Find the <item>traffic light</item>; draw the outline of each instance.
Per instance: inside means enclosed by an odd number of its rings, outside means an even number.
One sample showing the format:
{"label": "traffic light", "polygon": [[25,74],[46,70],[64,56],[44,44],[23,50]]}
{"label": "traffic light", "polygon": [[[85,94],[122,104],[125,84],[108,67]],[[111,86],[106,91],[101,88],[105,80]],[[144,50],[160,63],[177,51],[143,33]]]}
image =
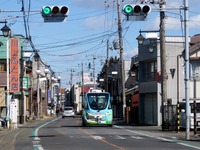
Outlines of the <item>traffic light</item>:
{"label": "traffic light", "polygon": [[130,18],[135,21],[136,19],[136,21],[140,21],[145,20],[145,19],[147,15],[151,10],[151,7],[148,5],[144,5],[140,4],[142,5],[137,4],[137,5],[128,4],[124,6],[123,9],[123,13],[126,17],[127,15],[127,20],[131,19],[128,17],[132,17]]}
{"label": "traffic light", "polygon": [[42,12],[42,17],[44,18],[44,22],[60,22],[64,21],[67,16],[68,16],[69,12],[69,8],[66,6],[43,6],[42,10],[41,14]]}

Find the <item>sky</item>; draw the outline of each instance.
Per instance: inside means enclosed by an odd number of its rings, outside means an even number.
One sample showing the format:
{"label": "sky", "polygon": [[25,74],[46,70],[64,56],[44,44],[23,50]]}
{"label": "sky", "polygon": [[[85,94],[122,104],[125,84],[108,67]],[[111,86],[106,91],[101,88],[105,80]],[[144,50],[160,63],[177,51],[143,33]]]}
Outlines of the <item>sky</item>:
{"label": "sky", "polygon": [[[69,87],[70,75],[71,71],[73,71],[73,84],[81,80],[81,64],[83,64],[84,72],[92,72],[88,67],[89,62],[95,69],[95,74],[98,74],[102,68],[106,58],[107,44],[107,40],[109,40],[109,57],[119,57],[119,50],[113,50],[113,41],[118,40],[117,7],[117,0],[39,0],[24,0],[24,6],[25,14],[21,13],[23,0],[0,0],[0,21],[4,21],[7,20],[8,24],[11,29],[13,34],[21,34],[25,36],[31,37],[33,43],[35,47],[39,52],[40,57],[46,62],[57,75],[61,77],[62,88]],[[122,23],[123,47],[123,60],[130,60],[133,56],[137,55],[137,41],[136,39],[141,29],[146,31],[159,29],[159,5],[157,4],[151,5],[151,12],[149,13],[146,21],[127,21],[121,10],[125,4],[135,4],[140,3],[141,0],[120,0],[120,14]],[[183,5],[184,0],[166,0],[166,36],[184,36],[184,27],[183,20],[184,16]],[[69,14],[65,22],[53,23],[45,23],[41,14],[42,6],[52,6],[56,5],[58,6],[67,5],[69,9]],[[189,0],[189,35],[192,36],[200,33],[200,15],[199,4],[200,0]],[[26,24],[24,24],[23,16],[25,16]],[[153,0],[146,0],[147,3]]]}

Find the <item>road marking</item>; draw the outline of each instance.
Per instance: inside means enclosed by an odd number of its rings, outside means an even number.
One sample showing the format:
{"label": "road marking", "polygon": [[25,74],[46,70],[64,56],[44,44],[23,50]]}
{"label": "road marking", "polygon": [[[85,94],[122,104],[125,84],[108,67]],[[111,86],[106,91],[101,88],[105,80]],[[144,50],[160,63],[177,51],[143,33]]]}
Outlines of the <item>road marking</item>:
{"label": "road marking", "polygon": [[140,140],[141,139],[145,139],[143,137],[135,136],[129,136],[134,139],[139,139]]}
{"label": "road marking", "polygon": [[117,135],[113,138],[118,139],[125,139],[127,138]]}
{"label": "road marking", "polygon": [[114,127],[123,129],[125,128],[120,126],[114,125],[112,126]]}
{"label": "road marking", "polygon": [[49,124],[50,123],[51,123],[59,119],[60,118],[62,117],[59,117],[43,124],[40,126],[36,128],[32,131],[33,142],[33,146],[34,150],[44,150],[41,144],[39,144],[40,142],[40,138],[38,137],[38,133],[39,129]]}
{"label": "road marking", "polygon": [[[117,145],[113,144],[109,142],[104,139],[95,139],[98,140],[111,146],[116,148],[120,150],[126,150],[126,149]],[[90,137],[95,137],[91,134],[93,133],[91,133],[80,127],[79,126],[79,130],[84,133]]]}
{"label": "road marking", "polygon": [[[141,132],[135,131],[128,129],[125,130],[131,132],[132,132],[136,134],[141,135],[152,138],[159,139],[165,141],[171,142],[175,142],[174,139],[173,140],[166,138],[154,136],[146,134]],[[200,147],[199,146],[195,146],[180,140],[178,141],[177,139],[176,143],[180,145],[183,145],[187,147],[198,149],[200,149]],[[122,128],[119,126],[114,126],[117,128]],[[172,137],[174,138],[176,137]]]}
{"label": "road marking", "polygon": [[90,136],[96,140],[100,140],[105,139],[104,137],[100,136]]}
{"label": "road marking", "polygon": [[32,147],[35,149],[33,150],[44,150],[41,145],[36,145]]}

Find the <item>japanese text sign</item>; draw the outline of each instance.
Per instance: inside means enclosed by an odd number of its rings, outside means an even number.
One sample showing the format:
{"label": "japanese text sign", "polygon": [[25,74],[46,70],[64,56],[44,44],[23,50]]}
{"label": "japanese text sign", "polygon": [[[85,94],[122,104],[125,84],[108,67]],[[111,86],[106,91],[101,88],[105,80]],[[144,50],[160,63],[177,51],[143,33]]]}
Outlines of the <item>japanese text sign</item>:
{"label": "japanese text sign", "polygon": [[19,75],[19,40],[15,38],[11,38],[10,41],[10,92],[18,92],[20,91],[19,86],[20,88]]}

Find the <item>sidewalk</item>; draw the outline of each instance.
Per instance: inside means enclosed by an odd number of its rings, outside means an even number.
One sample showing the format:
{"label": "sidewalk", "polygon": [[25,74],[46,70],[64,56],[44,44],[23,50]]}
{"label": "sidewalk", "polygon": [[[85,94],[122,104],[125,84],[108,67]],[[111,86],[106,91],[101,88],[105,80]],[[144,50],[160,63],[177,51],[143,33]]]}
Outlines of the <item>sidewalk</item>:
{"label": "sidewalk", "polygon": [[39,120],[30,120],[24,124],[17,124],[17,129],[8,129],[7,127],[3,128],[0,128],[0,145],[3,144],[3,145],[7,144],[8,140],[10,142],[12,142],[13,136],[22,130],[23,130],[23,127],[28,127],[39,124],[40,123],[41,123],[54,118],[54,115],[53,117],[49,116],[45,117]]}

